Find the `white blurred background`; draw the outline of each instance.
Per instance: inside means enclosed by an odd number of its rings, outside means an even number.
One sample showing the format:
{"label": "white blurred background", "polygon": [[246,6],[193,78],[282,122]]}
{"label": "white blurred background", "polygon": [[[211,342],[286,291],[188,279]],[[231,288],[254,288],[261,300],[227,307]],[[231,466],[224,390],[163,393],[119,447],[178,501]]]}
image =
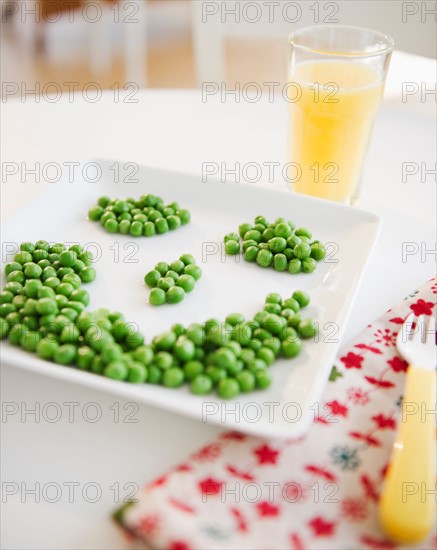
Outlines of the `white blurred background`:
{"label": "white blurred background", "polygon": [[437,1],[359,0],[325,1],[307,0],[296,2],[285,0],[225,1],[178,0],[1,0],[1,61],[2,97],[7,98],[38,87],[51,91],[73,89],[95,81],[104,89],[131,82],[141,87],[164,88],[193,88],[206,81],[236,83],[276,81],[282,82],[286,80],[287,36],[293,29],[314,24],[349,24],[377,29],[393,36],[397,49],[434,58],[436,54]]}

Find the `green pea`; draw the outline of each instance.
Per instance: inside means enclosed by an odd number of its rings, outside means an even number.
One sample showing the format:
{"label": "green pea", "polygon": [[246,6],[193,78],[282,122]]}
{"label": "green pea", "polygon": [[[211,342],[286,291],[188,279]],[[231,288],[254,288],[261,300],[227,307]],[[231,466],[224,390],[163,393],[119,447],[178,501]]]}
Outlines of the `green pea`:
{"label": "green pea", "polygon": [[154,269],[159,272],[162,277],[164,277],[169,269],[169,264],[166,262],[159,262],[155,267]]}
{"label": "green pea", "polygon": [[[162,216],[160,212],[156,210],[153,210],[148,216],[150,222],[155,222],[159,219],[163,217]],[[155,225],[154,226],[155,228]]]}
{"label": "green pea", "polygon": [[[38,260],[37,263],[41,268],[43,271],[46,267],[50,267],[51,266],[51,262],[47,259],[40,259],[42,260]],[[34,260],[35,262],[35,259]]]}
{"label": "green pea", "polygon": [[259,231],[261,234],[262,235],[266,228],[264,225],[260,224],[255,224],[252,229],[255,230]]}
{"label": "green pea", "polygon": [[54,245],[50,246],[50,251],[51,253],[55,253],[60,255],[66,248],[64,244],[60,243],[55,243]]}
{"label": "green pea", "polygon": [[264,306],[264,310],[270,313],[280,314],[282,310],[281,311],[281,306],[278,304],[274,304],[268,303]]}
{"label": "green pea", "polygon": [[142,364],[138,362],[133,362],[128,365],[128,376],[127,381],[133,383],[145,383],[147,380],[148,372],[146,367]]}
{"label": "green pea", "polygon": [[301,272],[302,268],[302,264],[300,260],[296,258],[291,260],[290,261],[288,265],[288,272],[292,274],[296,274]]}
{"label": "green pea", "polygon": [[20,340],[20,346],[26,351],[31,352],[35,352],[37,345],[41,338],[40,334],[35,331],[29,330],[24,332]]}
{"label": "green pea", "polygon": [[252,225],[248,223],[244,223],[239,226],[239,235],[242,239],[246,233],[252,229]]}
{"label": "green pea", "polygon": [[264,370],[260,370],[255,372],[255,375],[256,387],[260,389],[264,389],[268,388],[271,384],[271,377],[269,373]]}
{"label": "green pea", "polygon": [[182,274],[176,282],[176,285],[180,287],[187,293],[191,292],[194,289],[196,281],[195,280],[192,276],[187,274]]}
{"label": "green pea", "polygon": [[98,221],[101,217],[104,211],[102,207],[98,206],[95,206],[89,210],[88,215],[89,219],[93,221]]}
{"label": "green pea", "polygon": [[231,369],[237,361],[236,357],[232,350],[228,348],[222,347],[217,350],[214,355],[214,362],[219,368],[223,368],[227,370]]}
{"label": "green pea", "polygon": [[168,352],[164,351],[160,351],[155,355],[154,360],[154,364],[161,369],[164,370],[170,369],[173,365],[174,363],[173,356]]}
{"label": "green pea", "polygon": [[185,263],[181,260],[176,260],[169,265],[169,270],[171,270],[175,272],[180,275],[180,274],[184,273],[185,265]]}
{"label": "green pea", "polygon": [[155,269],[147,273],[144,278],[145,284],[150,288],[155,288],[162,275],[159,271]]}
{"label": "green pea", "polygon": [[243,362],[246,365],[254,360],[256,356],[254,350],[246,348],[243,348],[242,351],[241,355],[241,359]]}
{"label": "green pea", "polygon": [[184,209],[180,209],[176,211],[178,216],[181,220],[181,224],[184,225],[188,224],[191,218],[190,212],[188,210]]}
{"label": "green pea", "polygon": [[[62,283],[70,283],[74,290],[76,290],[80,288],[82,282],[80,276],[74,273],[72,274],[68,274],[63,277],[62,278]],[[89,269],[91,268],[87,268],[85,269]],[[58,275],[59,277],[59,273],[58,271]]]}
{"label": "green pea", "polygon": [[292,231],[287,221],[282,221],[278,223],[277,224],[274,229],[274,233],[276,237],[281,237],[285,239],[287,239],[292,233]]}
{"label": "green pea", "polygon": [[19,251],[14,257],[14,262],[16,262],[22,265],[33,261],[33,258],[31,253],[27,251]]}
{"label": "green pea", "polygon": [[143,223],[139,221],[133,221],[130,226],[130,234],[135,237],[138,237],[142,235],[143,231]]}
{"label": "green pea", "polygon": [[184,373],[182,369],[178,367],[173,367],[163,372],[162,381],[163,385],[167,387],[174,388],[180,387],[184,381]]}
{"label": "green pea", "polygon": [[316,269],[317,265],[316,261],[312,258],[311,257],[309,258],[305,258],[302,262],[302,269],[304,273],[310,273],[314,271]]}
{"label": "green pea", "polygon": [[45,315],[52,314],[58,311],[58,307],[55,300],[52,298],[42,298],[37,301],[36,306],[36,311],[41,315]]}
{"label": "green pea", "polygon": [[269,244],[264,242],[260,242],[258,246],[260,250],[270,250]]}
{"label": "green pea", "polygon": [[254,246],[249,246],[244,252],[244,259],[249,262],[254,262],[257,258],[258,254],[260,251],[258,247]]}
{"label": "green pea", "polygon": [[172,331],[168,331],[156,336],[153,340],[153,344],[157,350],[171,350],[176,342],[177,338],[176,334]]}
{"label": "green pea", "polygon": [[255,377],[254,373],[250,371],[245,369],[240,372],[236,375],[236,379],[239,385],[241,391],[245,393],[253,391],[255,387]]}
{"label": "green pea", "polygon": [[93,349],[87,346],[81,346],[77,351],[77,357],[76,359],[77,367],[82,370],[89,370],[96,355]]}
{"label": "green pea", "polygon": [[279,315],[270,313],[267,315],[262,323],[263,328],[269,331],[271,334],[276,335],[280,334],[283,329],[287,324],[287,320],[283,317]]}
{"label": "green pea", "polygon": [[232,240],[228,240],[225,244],[225,253],[229,255],[235,255],[239,253],[240,249],[240,242],[238,241]]}
{"label": "green pea", "polygon": [[0,293],[0,304],[8,303],[12,303],[14,296],[11,292],[7,291],[4,291]]}
{"label": "green pea", "polygon": [[80,271],[79,276],[82,282],[87,283],[89,283],[95,280],[96,276],[96,271],[93,267],[89,266],[84,269]]}
{"label": "green pea", "polygon": [[150,365],[154,357],[154,353],[152,348],[150,346],[144,345],[143,346],[139,346],[133,353],[133,358],[137,361],[138,361],[147,366]]}
{"label": "green pea", "polygon": [[78,328],[73,324],[69,324],[65,326],[64,326],[61,332],[60,337],[60,342],[64,344],[72,344],[77,342],[80,336],[80,332]]}
{"label": "green pea", "polygon": [[89,305],[90,298],[88,292],[85,290],[79,289],[75,289],[72,293],[70,297],[74,302],[78,302],[82,303],[85,307]]}
{"label": "green pea", "polygon": [[161,382],[162,376],[163,371],[162,371],[156,366],[152,364],[148,368],[148,382],[151,384],[158,384]]}
{"label": "green pea", "polygon": [[214,366],[211,365],[206,368],[205,372],[207,376],[209,376],[213,383],[216,384],[218,383],[225,378],[226,378],[227,374],[226,370],[218,367]]}
{"label": "green pea", "polygon": [[136,221],[141,222],[142,227],[143,225],[143,224],[147,222],[148,220],[147,216],[143,214],[137,214],[133,216],[133,221]]}
{"label": "green pea", "polygon": [[119,225],[117,221],[111,217],[107,218],[106,219],[104,214],[101,219],[102,222],[104,222],[103,225],[106,231],[112,234],[113,234],[117,233],[119,229]]}
{"label": "green pea", "polygon": [[306,292],[302,290],[298,290],[294,292],[293,291],[292,298],[296,301],[297,301],[300,307],[303,308],[308,306],[310,302],[310,295]]}
{"label": "green pea", "polygon": [[165,292],[175,285],[175,282],[173,278],[169,277],[163,277],[158,280],[157,284],[157,288],[164,290]]}
{"label": "green pea", "polygon": [[167,220],[164,218],[160,217],[155,221],[155,225],[156,233],[161,234],[168,232],[169,228]]}
{"label": "green pea", "polygon": [[110,363],[114,361],[121,360],[123,354],[123,350],[120,345],[115,343],[111,343],[103,348],[101,352],[101,356],[102,360],[105,365]]}
{"label": "green pea", "polygon": [[58,343],[50,339],[44,338],[37,343],[36,350],[37,355],[42,359],[48,360],[52,360],[54,357],[54,355],[57,350],[59,346]]}
{"label": "green pea", "polygon": [[39,328],[39,324],[37,318],[33,316],[24,316],[22,319],[22,323],[31,331],[35,331]]}
{"label": "green pea", "polygon": [[268,226],[268,222],[266,218],[264,216],[260,215],[259,215],[254,219],[255,224],[260,224],[266,227]]}
{"label": "green pea", "polygon": [[198,375],[203,373],[204,369],[203,365],[200,361],[196,360],[193,360],[186,362],[183,368],[186,380],[191,380],[198,376]]}
{"label": "green pea", "polygon": [[304,242],[301,242],[295,246],[293,250],[295,257],[301,260],[302,260],[309,257],[311,253],[311,248],[309,244]]}
{"label": "green pea", "polygon": [[184,362],[190,361],[194,358],[195,350],[195,346],[193,342],[188,338],[184,336],[180,336],[177,340],[173,348],[173,352],[176,358]]}
{"label": "green pea", "polygon": [[171,215],[166,217],[166,218],[168,225],[169,230],[172,231],[178,229],[182,224],[180,217],[176,215]]}
{"label": "green pea", "polygon": [[240,387],[237,380],[232,377],[224,378],[218,382],[217,391],[219,396],[224,399],[230,399],[236,397],[240,392]]}
{"label": "green pea", "polygon": [[185,334],[195,345],[196,346],[203,346],[205,338],[205,334],[203,329],[201,325],[197,324],[191,324],[187,329]]}
{"label": "green pea", "polygon": [[142,333],[137,330],[137,331],[130,333],[127,337],[125,342],[127,347],[131,349],[135,349],[143,345],[144,345],[144,337]]}
{"label": "green pea", "polygon": [[77,260],[77,255],[74,251],[68,250],[61,252],[59,260],[62,266],[65,267],[73,267]]}
{"label": "green pea", "polygon": [[274,267],[276,271],[282,272],[286,271],[288,262],[287,257],[284,255],[286,254],[278,253],[274,255],[273,262],[273,267]]}
{"label": "green pea", "polygon": [[248,322],[244,322],[238,324],[234,326],[234,329],[232,335],[233,339],[241,345],[244,346],[251,340],[252,336],[252,330]]}
{"label": "green pea", "polygon": [[179,303],[184,300],[185,296],[185,292],[184,289],[178,286],[175,286],[171,288],[165,293],[167,303],[171,304],[175,304]]}
{"label": "green pea", "polygon": [[305,237],[311,240],[312,234],[308,229],[302,227],[295,230],[295,234],[300,237]]}
{"label": "green pea", "polygon": [[11,282],[17,282],[21,284],[23,284],[26,279],[26,277],[23,271],[19,270],[16,270],[11,272],[7,275],[6,280],[8,283]]}
{"label": "green pea", "polygon": [[281,341],[278,337],[269,336],[269,337],[262,341],[262,343],[263,347],[271,349],[275,356],[276,356],[280,353],[281,349]]}
{"label": "green pea", "polygon": [[235,241],[239,242],[240,238],[239,235],[234,232],[226,235],[225,235],[224,239],[224,243],[226,243],[229,241]]}
{"label": "green pea", "polygon": [[321,243],[318,242],[316,243],[311,244],[311,258],[318,262],[323,260],[326,256],[326,251],[324,247]]}
{"label": "green pea", "polygon": [[262,267],[266,268],[270,266],[273,260],[273,254],[268,250],[260,250],[256,258],[256,263]]}
{"label": "green pea", "polygon": [[31,253],[33,253],[35,250],[35,245],[31,242],[23,242],[22,244],[21,242],[20,249],[21,251],[25,251]]}
{"label": "green pea", "polygon": [[267,367],[267,365],[263,359],[259,358],[255,358],[254,360],[250,361],[247,365],[247,369],[252,372],[255,373],[261,370],[265,370]]}
{"label": "green pea", "polygon": [[39,290],[42,286],[41,280],[37,279],[28,279],[25,284],[23,291],[25,295],[29,298],[36,298],[38,294]]}
{"label": "green pea", "polygon": [[250,246],[252,246],[258,247],[259,243],[254,240],[250,239],[251,240],[247,240],[243,241],[242,245],[242,249],[244,253]]}
{"label": "green pea", "polygon": [[226,318],[226,323],[227,323],[232,326],[243,323],[245,320],[244,316],[240,313],[231,313],[233,314],[229,314]]}
{"label": "green pea", "polygon": [[275,237],[274,229],[270,227],[268,227],[264,229],[262,233],[262,238],[264,242],[268,242],[269,241]]}
{"label": "green pea", "polygon": [[8,334],[10,327],[9,323],[3,318],[0,318],[0,338],[1,340],[5,339],[8,335]]}
{"label": "green pea", "polygon": [[153,288],[150,293],[149,297],[149,301],[151,305],[155,306],[159,306],[165,303],[166,301],[166,292],[163,290],[159,288]]}
{"label": "green pea", "polygon": [[257,350],[256,354],[257,358],[264,360],[268,367],[269,366],[275,361],[275,354],[270,348],[262,346],[259,350]]}
{"label": "green pea", "polygon": [[114,380],[123,381],[127,379],[129,373],[128,368],[123,362],[119,361],[113,361],[105,367],[103,372],[104,376],[110,378]]}
{"label": "green pea", "polygon": [[17,271],[21,271],[23,270],[23,266],[20,263],[16,262],[13,262],[6,264],[4,271],[6,276],[7,276],[12,272]]}
{"label": "green pea", "polygon": [[244,236],[244,240],[252,240],[258,243],[260,243],[262,239],[262,236],[260,232],[256,230],[252,229],[251,228]]}
{"label": "green pea", "polygon": [[213,383],[210,377],[205,374],[199,374],[191,380],[190,387],[191,392],[196,395],[207,395],[212,391]]}
{"label": "green pea", "polygon": [[289,338],[282,341],[282,351],[283,355],[287,358],[293,358],[297,356],[300,352],[302,347],[302,341],[297,337],[293,338]]}
{"label": "green pea", "polygon": [[285,309],[290,309],[297,313],[300,311],[300,305],[298,301],[293,297],[287,299],[282,302],[282,308]]}
{"label": "green pea", "polygon": [[165,276],[167,277],[171,277],[175,282],[179,279],[180,275],[174,271],[173,270],[169,270],[166,274]]}
{"label": "green pea", "polygon": [[22,337],[26,333],[28,329],[27,328],[24,324],[19,323],[12,327],[9,332],[8,339],[9,337],[9,342],[13,345],[19,345]]}
{"label": "green pea", "polygon": [[5,291],[11,292],[14,296],[18,294],[18,292],[22,293],[21,292],[23,288],[22,284],[16,281],[10,281],[12,282],[7,282],[3,289]]}
{"label": "green pea", "polygon": [[318,331],[318,324],[314,320],[310,318],[306,318],[299,323],[297,329],[301,337],[305,339],[313,338],[317,335]]}
{"label": "green pea", "polygon": [[103,374],[104,369],[105,367],[99,355],[96,355],[92,361],[90,368],[91,372],[95,374]]}
{"label": "green pea", "polygon": [[195,281],[197,281],[201,278],[202,272],[201,268],[197,265],[191,264],[190,265],[186,265],[183,271],[184,274],[189,275],[195,279]]}
{"label": "green pea", "polygon": [[97,203],[100,207],[105,208],[110,204],[111,200],[110,198],[106,196],[101,196],[103,197],[99,197]]}
{"label": "green pea", "polygon": [[149,221],[145,223],[143,227],[143,234],[147,237],[151,237],[155,235],[156,233],[155,224],[151,221]]}
{"label": "green pea", "polygon": [[283,251],[286,247],[287,243],[286,241],[287,240],[282,237],[274,237],[268,241],[269,248],[271,252],[275,253],[279,253]]}
{"label": "green pea", "polygon": [[271,338],[272,336],[266,329],[259,327],[253,331],[253,337],[262,341],[266,339]]}
{"label": "green pea", "polygon": [[[119,232],[122,234],[126,235],[130,233],[131,226],[131,222],[129,220],[125,219],[124,219],[119,222]],[[141,227],[141,231],[143,231],[143,227]]]}
{"label": "green pea", "polygon": [[171,327],[171,329],[176,335],[178,337],[185,334],[186,331],[184,326],[178,322]]}

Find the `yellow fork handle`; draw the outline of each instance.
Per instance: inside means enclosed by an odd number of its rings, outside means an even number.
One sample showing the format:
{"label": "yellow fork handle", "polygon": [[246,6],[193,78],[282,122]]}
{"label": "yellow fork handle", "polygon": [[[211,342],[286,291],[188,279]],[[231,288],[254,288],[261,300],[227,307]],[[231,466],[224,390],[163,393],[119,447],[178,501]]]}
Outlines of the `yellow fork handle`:
{"label": "yellow fork handle", "polygon": [[436,389],[436,371],[410,366],[407,373],[406,386],[402,404],[402,416],[384,484],[379,507],[380,522],[386,534],[400,543],[416,543],[425,538],[432,528],[436,515],[435,474],[436,476],[435,417]]}

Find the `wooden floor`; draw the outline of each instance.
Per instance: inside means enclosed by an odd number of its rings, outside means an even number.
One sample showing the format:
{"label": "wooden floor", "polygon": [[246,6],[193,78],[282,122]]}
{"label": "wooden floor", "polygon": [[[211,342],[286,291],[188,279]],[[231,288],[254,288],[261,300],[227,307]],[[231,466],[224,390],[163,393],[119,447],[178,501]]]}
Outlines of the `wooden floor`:
{"label": "wooden floor", "polygon": [[[62,89],[64,82],[78,82],[83,84],[97,80],[91,72],[86,58],[67,62],[64,64],[51,62],[43,53],[31,55],[26,51],[21,51],[19,45],[15,43],[13,37],[3,36],[2,41],[2,82],[23,82],[30,87],[38,81],[42,88],[46,82],[57,82]],[[285,82],[287,55],[287,44],[272,40],[267,41],[228,40],[226,44],[226,64],[227,70],[226,81],[230,86],[238,82],[243,85],[249,82],[258,82],[261,86],[265,82]],[[187,38],[174,42],[149,47],[148,56],[148,88],[192,88],[197,86],[192,40]],[[121,85],[125,82],[124,69],[121,59],[116,58],[111,71],[99,77],[98,82],[102,88],[107,88],[117,82]]]}

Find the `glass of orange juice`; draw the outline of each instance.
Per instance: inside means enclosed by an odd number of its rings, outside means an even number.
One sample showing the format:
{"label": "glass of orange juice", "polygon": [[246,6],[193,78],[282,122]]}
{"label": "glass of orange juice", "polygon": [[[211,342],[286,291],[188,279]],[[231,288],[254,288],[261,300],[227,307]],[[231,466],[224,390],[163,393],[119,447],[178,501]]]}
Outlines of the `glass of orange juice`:
{"label": "glass of orange juice", "polygon": [[287,95],[291,106],[291,177],[295,191],[331,200],[354,204],[357,200],[360,188],[360,177],[376,113],[380,104],[394,42],[389,36],[372,30],[342,25],[321,25],[297,30],[290,36],[291,50],[290,69]]}

